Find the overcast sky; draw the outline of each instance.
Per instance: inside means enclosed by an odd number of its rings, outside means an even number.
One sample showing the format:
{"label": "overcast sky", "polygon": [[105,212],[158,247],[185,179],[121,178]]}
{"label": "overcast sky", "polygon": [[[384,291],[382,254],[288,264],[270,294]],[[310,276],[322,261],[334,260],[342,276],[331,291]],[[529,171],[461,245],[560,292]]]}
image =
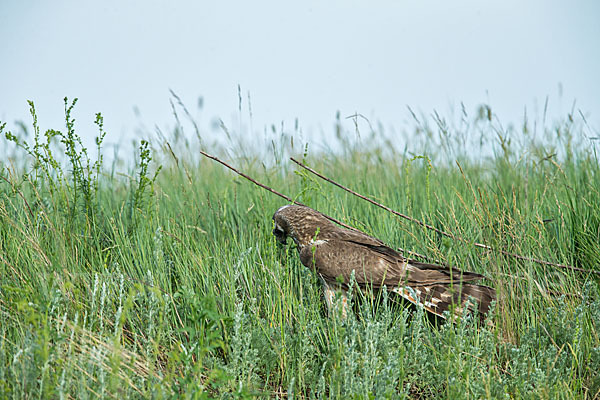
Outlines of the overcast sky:
{"label": "overcast sky", "polygon": [[[489,103],[502,122],[519,121],[526,105],[531,115],[542,108],[548,95],[550,116],[565,115],[575,100],[595,129],[600,128],[600,1],[505,0],[409,1],[163,1],[104,0],[95,3],[84,1],[0,1],[0,120],[12,127],[17,119],[29,121],[27,99],[35,100],[42,128],[63,128],[63,96],[79,97],[76,115],[80,133],[91,139],[96,133],[92,123],[96,111],[104,113],[106,127],[113,142],[132,136],[140,126],[165,128],[174,124],[169,101],[169,88],[179,95],[204,128],[216,117],[231,122],[238,111],[238,88],[240,84],[245,105],[250,92],[254,131],[262,131],[264,126],[283,121],[290,127],[296,117],[304,131],[331,131],[337,109],[343,117],[358,112],[400,130],[408,122],[406,105],[429,114],[435,109],[444,114],[462,102],[472,114],[480,103]],[[204,98],[202,111],[197,108],[199,96]]]}

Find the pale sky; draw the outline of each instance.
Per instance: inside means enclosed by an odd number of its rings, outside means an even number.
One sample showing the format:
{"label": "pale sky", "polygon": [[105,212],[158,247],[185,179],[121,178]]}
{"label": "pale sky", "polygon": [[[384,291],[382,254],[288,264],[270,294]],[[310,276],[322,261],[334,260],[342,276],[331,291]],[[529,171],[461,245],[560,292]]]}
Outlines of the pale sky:
{"label": "pale sky", "polygon": [[[343,117],[358,112],[384,125],[402,129],[409,123],[407,105],[428,115],[435,109],[443,115],[463,102],[472,115],[480,103],[489,103],[502,122],[520,122],[525,106],[529,114],[540,113],[547,95],[550,116],[564,116],[571,108],[574,100],[596,131],[600,126],[600,1],[503,0],[411,1],[190,1],[68,1],[0,0],[0,119],[13,129],[16,119],[29,122],[27,100],[35,100],[42,129],[63,127],[63,96],[80,98],[76,110],[77,128],[90,144],[96,134],[93,122],[95,112],[102,111],[110,141],[117,142],[134,136],[141,126],[148,131],[173,126],[169,88],[180,96],[204,130],[215,117],[233,122],[238,112],[238,84],[241,88],[246,116],[248,91],[251,97],[253,130],[258,133],[270,124],[292,126],[296,117],[303,131],[331,133],[337,110]],[[199,96],[204,98],[202,111],[197,108]]]}

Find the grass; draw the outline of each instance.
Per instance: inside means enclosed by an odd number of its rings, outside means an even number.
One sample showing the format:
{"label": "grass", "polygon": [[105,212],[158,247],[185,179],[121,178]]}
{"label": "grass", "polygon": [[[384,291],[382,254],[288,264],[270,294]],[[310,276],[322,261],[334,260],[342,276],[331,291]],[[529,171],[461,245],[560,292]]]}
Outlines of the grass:
{"label": "grass", "polygon": [[[397,210],[457,235],[514,253],[600,271],[600,164],[584,121],[571,115],[550,126],[502,127],[487,107],[474,118],[464,117],[457,123],[415,116],[413,130],[390,137],[382,128],[347,132],[338,120],[336,151],[316,150],[298,144],[298,136],[274,130],[264,146],[236,140],[236,132],[228,132],[230,155],[217,144],[210,148],[256,179],[311,206],[395,245],[486,275],[500,296],[489,325],[479,327],[470,320],[434,327],[420,310],[412,311],[382,293],[374,297],[353,293],[354,313],[345,320],[326,316],[317,278],[300,264],[295,249],[278,247],[272,235],[271,214],[285,202],[206,159],[200,159],[178,125],[170,139],[153,145],[142,141],[127,176],[103,165],[102,144],[105,134],[101,115],[95,116],[99,130],[96,157],[82,147],[71,113],[74,103],[65,101],[66,131],[40,131],[32,102],[33,130],[29,136],[0,127],[7,154],[0,169],[0,398],[245,398],[249,397],[332,398],[593,398],[600,396],[600,296],[597,276],[518,260],[448,239],[397,218],[302,171],[296,171],[286,157],[293,154],[330,177]],[[400,151],[397,143],[411,143],[410,149]]]}

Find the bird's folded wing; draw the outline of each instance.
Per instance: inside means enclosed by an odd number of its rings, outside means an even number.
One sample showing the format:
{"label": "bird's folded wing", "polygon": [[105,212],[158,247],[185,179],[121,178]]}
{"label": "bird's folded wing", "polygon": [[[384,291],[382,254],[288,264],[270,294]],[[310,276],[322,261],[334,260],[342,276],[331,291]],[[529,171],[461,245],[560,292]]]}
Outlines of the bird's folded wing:
{"label": "bird's folded wing", "polygon": [[[424,285],[438,283],[448,283],[465,282],[483,279],[483,275],[475,273],[462,271],[453,267],[420,262],[406,259],[398,252],[377,239],[360,232],[345,229],[341,229],[330,234],[330,243],[337,247],[347,247],[349,251],[361,253],[368,252],[369,256],[363,255],[361,260],[368,260],[373,267],[377,269],[384,263],[387,269],[389,283],[397,284],[404,279],[407,283]],[[373,278],[383,278],[379,275]]]}

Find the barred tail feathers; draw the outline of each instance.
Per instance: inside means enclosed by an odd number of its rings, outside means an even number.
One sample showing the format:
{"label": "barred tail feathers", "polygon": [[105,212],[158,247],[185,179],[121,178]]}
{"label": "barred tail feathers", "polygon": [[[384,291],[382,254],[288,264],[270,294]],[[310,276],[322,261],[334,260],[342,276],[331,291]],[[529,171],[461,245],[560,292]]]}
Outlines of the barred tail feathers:
{"label": "barred tail feathers", "polygon": [[462,316],[466,311],[467,313],[476,311],[474,302],[468,302],[469,298],[473,298],[477,303],[478,312],[482,320],[489,310],[491,302],[496,298],[495,289],[482,285],[478,285],[469,283],[455,284],[442,283],[436,284],[417,286],[399,286],[390,290],[398,294],[410,302],[416,305],[421,305],[429,312],[443,318],[447,317],[446,311],[452,312],[457,316]]}

